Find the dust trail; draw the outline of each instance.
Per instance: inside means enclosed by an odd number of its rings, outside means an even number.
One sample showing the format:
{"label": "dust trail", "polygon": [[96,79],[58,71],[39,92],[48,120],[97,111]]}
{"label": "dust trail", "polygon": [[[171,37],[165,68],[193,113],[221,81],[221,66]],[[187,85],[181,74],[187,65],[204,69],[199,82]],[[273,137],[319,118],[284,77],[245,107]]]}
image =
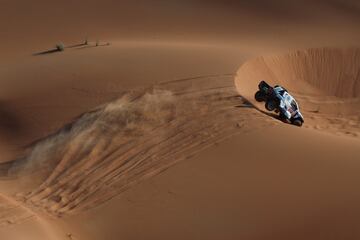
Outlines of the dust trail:
{"label": "dust trail", "polygon": [[169,91],[155,89],[150,93],[143,94],[138,101],[134,101],[138,96],[134,94],[128,94],[115,101],[100,107],[82,115],[56,133],[44,139],[36,141],[26,157],[12,166],[9,175],[22,174],[31,172],[35,170],[47,169],[60,162],[63,164],[71,164],[70,158],[64,157],[64,152],[68,157],[70,152],[74,154],[86,154],[92,151],[100,139],[108,143],[118,135],[123,138],[127,138],[141,135],[147,130],[153,126],[169,120],[173,115],[174,106],[172,93]]}
{"label": "dust trail", "polygon": [[[23,158],[13,162],[5,175],[10,178],[19,178],[35,172],[45,173],[40,185],[27,192],[17,193],[17,201],[36,212],[44,213],[53,217],[60,217],[64,215],[73,214],[95,207],[140,182],[163,171],[174,164],[182,160],[187,159],[208,147],[238,133],[248,131],[252,128],[253,117],[263,117],[252,109],[237,93],[233,85],[233,76],[228,74],[192,79],[185,79],[156,85],[148,89],[126,93],[118,99],[83,114],[57,132],[32,144]],[[241,105],[248,106],[240,109]]]}

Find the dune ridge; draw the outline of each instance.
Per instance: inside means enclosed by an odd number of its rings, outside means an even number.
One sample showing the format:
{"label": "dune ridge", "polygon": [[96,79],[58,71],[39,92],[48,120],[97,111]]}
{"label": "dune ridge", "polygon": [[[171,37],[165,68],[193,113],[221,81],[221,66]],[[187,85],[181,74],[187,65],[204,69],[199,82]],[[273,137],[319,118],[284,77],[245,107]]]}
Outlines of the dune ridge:
{"label": "dune ridge", "polygon": [[[291,90],[299,90],[305,93],[314,93],[316,88],[317,92],[325,95],[334,96],[342,98],[356,98],[360,96],[360,49],[356,48],[315,48],[313,49],[301,50],[295,51],[285,55],[260,57],[244,64],[239,71],[237,75],[250,74],[254,74],[263,75],[263,78],[271,82],[276,82],[280,84],[288,85]],[[307,88],[301,89],[295,89],[306,85],[304,84],[308,84]]]}

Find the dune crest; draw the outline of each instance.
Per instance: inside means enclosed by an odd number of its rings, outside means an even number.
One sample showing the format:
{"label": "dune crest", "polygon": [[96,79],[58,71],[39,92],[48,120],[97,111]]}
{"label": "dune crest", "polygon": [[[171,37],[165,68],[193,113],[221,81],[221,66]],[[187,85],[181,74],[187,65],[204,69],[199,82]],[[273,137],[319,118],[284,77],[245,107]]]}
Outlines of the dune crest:
{"label": "dune crest", "polygon": [[238,84],[244,77],[254,78],[249,81],[255,81],[262,78],[272,83],[287,85],[290,90],[306,93],[321,93],[325,95],[334,96],[342,98],[356,98],[360,96],[360,49],[356,48],[340,49],[342,48],[319,48],[317,49],[299,50],[285,55],[275,56],[264,56],[247,62],[238,70]]}
{"label": "dune crest", "polygon": [[287,85],[291,88],[309,93],[314,92],[309,89],[296,89],[306,84],[308,84],[323,94],[333,96],[344,98],[355,98],[360,96],[360,49],[354,48],[343,49],[337,48],[319,48],[317,49],[300,50],[281,56],[275,56],[261,57],[244,65],[238,74],[242,74],[252,68],[256,67],[253,72],[259,74],[266,74],[269,76],[263,76],[268,80],[282,84]]}

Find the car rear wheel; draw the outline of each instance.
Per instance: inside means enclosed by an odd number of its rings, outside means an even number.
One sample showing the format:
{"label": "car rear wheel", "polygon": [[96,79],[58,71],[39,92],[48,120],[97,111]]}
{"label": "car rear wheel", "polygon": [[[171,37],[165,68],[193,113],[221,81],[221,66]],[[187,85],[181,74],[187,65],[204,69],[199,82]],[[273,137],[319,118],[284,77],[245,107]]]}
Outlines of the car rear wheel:
{"label": "car rear wheel", "polygon": [[276,101],[272,100],[270,100],[265,103],[265,108],[269,111],[273,111],[275,110],[277,106]]}
{"label": "car rear wheel", "polygon": [[263,92],[259,91],[258,90],[255,94],[255,99],[258,103],[259,102],[265,101],[265,94]]}

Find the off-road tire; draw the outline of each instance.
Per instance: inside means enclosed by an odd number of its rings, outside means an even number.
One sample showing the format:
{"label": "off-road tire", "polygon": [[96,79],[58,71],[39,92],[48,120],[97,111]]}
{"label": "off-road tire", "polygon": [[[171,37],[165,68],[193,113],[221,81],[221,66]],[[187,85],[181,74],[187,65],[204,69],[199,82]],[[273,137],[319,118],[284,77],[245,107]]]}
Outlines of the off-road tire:
{"label": "off-road tire", "polygon": [[274,111],[277,107],[276,101],[272,100],[268,100],[267,102],[266,100],[265,107],[268,111]]}
{"label": "off-road tire", "polygon": [[297,119],[293,121],[292,124],[296,126],[301,127],[303,123],[301,120]]}

